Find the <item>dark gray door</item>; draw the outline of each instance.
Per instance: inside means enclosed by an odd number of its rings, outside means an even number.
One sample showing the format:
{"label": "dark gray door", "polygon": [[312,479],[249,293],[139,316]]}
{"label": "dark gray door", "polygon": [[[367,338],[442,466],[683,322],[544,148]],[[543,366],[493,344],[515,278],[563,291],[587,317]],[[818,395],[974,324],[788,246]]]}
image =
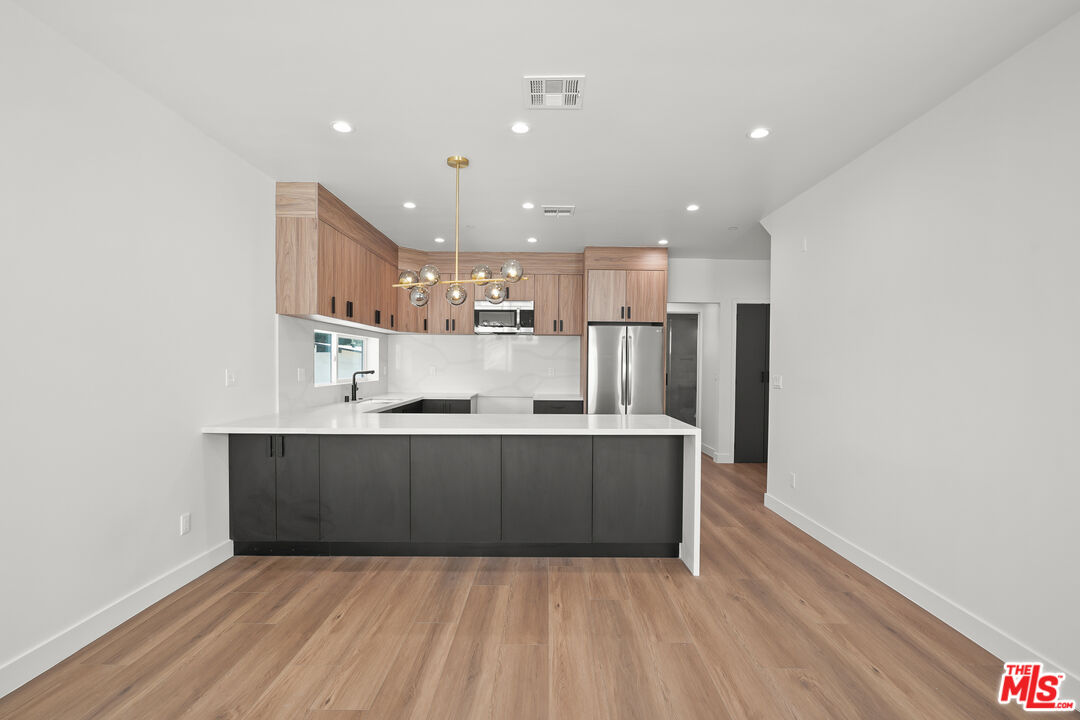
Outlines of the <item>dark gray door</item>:
{"label": "dark gray door", "polygon": [[319,539],[319,499],[318,494],[319,452],[319,436],[274,435],[277,455],[276,474],[276,532],[278,541],[315,541]]}
{"label": "dark gray door", "polygon": [[592,532],[592,436],[503,436],[502,441],[502,541],[507,542],[538,543],[590,543]]}
{"label": "dark gray door", "polygon": [[411,539],[415,542],[444,542],[448,543],[495,542],[500,541],[501,509],[501,489],[500,436],[433,436],[417,435],[411,437],[411,479],[412,491],[411,514]]}
{"label": "dark gray door", "polygon": [[734,462],[767,463],[768,437],[769,367],[769,319],[770,307],[766,304],[738,304],[736,313],[735,424]]}
{"label": "dark gray door", "polygon": [[668,415],[691,425],[697,426],[697,390],[698,360],[697,356],[698,320],[697,315],[685,314],[669,314],[667,318],[667,361],[666,406]]}
{"label": "dark gray door", "polygon": [[599,543],[671,543],[681,541],[682,497],[682,463],[683,441],[681,436],[598,436],[593,438],[593,541]]}
{"label": "dark gray door", "polygon": [[230,538],[237,541],[272,541],[276,539],[276,490],[275,486],[276,436],[262,435],[229,435],[229,482]]}
{"label": "dark gray door", "polygon": [[410,442],[408,436],[323,436],[320,441],[320,506],[321,540],[328,541],[374,542],[381,541],[408,541],[410,536]]}

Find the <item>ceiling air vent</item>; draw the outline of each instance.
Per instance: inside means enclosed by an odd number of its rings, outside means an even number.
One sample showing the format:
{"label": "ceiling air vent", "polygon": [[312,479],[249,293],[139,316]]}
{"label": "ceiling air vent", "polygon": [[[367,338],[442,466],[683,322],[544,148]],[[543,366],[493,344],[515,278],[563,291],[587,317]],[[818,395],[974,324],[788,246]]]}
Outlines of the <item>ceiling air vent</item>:
{"label": "ceiling air vent", "polygon": [[538,109],[549,109],[572,110],[581,108],[585,79],[585,75],[572,75],[570,76],[524,76],[524,86],[525,104],[527,108]]}
{"label": "ceiling air vent", "polygon": [[541,205],[544,217],[568,217],[574,214],[576,206],[572,205]]}

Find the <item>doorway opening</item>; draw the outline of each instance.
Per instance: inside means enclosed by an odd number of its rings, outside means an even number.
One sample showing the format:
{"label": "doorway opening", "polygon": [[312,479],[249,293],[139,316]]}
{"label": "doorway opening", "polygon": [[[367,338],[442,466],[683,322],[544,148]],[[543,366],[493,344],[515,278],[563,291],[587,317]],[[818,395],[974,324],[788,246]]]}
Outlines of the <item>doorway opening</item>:
{"label": "doorway opening", "polygon": [[667,335],[666,339],[667,367],[665,391],[666,395],[666,414],[694,426],[698,426],[698,403],[699,389],[698,385],[699,365],[698,355],[699,335],[699,315],[695,313],[668,313],[667,318]]}
{"label": "doorway opening", "polygon": [[768,454],[769,368],[769,326],[770,306],[766,304],[738,304],[736,308],[736,335],[734,463],[766,463]]}

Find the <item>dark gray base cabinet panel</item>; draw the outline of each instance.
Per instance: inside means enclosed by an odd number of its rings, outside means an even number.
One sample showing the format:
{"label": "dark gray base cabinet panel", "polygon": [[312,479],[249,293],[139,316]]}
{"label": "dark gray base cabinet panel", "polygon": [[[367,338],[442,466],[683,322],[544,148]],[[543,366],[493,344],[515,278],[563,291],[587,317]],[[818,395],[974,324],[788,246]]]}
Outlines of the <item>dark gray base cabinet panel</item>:
{"label": "dark gray base cabinet panel", "polygon": [[277,541],[307,541],[319,539],[319,436],[282,435],[274,436],[277,442],[276,519]]}
{"label": "dark gray base cabinet panel", "polygon": [[572,401],[568,400],[564,401],[550,400],[533,400],[533,414],[584,414],[584,405],[583,401]]}
{"label": "dark gray base cabinet panel", "polygon": [[229,441],[230,537],[235,540],[252,541],[313,541],[319,539],[318,460],[318,437],[293,435],[230,435]]}
{"label": "dark gray base cabinet panel", "polygon": [[230,537],[235,540],[262,541],[276,540],[276,460],[273,447],[276,437],[267,435],[229,435],[229,483]]}
{"label": "dark gray base cabinet panel", "polygon": [[410,438],[406,436],[322,436],[320,440],[320,476],[321,539],[325,541],[350,542],[409,541],[410,534]]}
{"label": "dark gray base cabinet panel", "polygon": [[426,413],[459,414],[467,414],[471,413],[471,401],[459,399],[422,399],[422,412]]}
{"label": "dark gray base cabinet panel", "polygon": [[411,475],[412,479],[411,538],[412,542],[495,542],[500,540],[501,509],[500,474],[500,436],[439,436],[417,435],[411,437]]}
{"label": "dark gray base cabinet panel", "polygon": [[681,541],[683,437],[679,436],[641,437],[598,436],[593,437],[593,543],[661,543]]}
{"label": "dark gray base cabinet panel", "polygon": [[592,456],[593,438],[589,436],[502,436],[502,541],[514,543],[589,543],[592,539]]}

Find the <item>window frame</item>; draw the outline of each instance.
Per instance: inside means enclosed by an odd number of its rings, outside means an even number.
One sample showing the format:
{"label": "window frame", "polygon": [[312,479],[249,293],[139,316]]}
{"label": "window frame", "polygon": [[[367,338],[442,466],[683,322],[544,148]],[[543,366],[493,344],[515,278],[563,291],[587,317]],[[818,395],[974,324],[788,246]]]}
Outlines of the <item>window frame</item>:
{"label": "window frame", "polygon": [[[380,379],[378,356],[378,339],[366,336],[356,335],[330,330],[315,329],[313,335],[312,358],[312,379],[314,387],[327,387],[345,385],[351,385],[352,378],[337,380],[338,373],[339,340],[343,338],[360,342],[363,349],[363,370],[374,370],[374,374],[359,376],[357,382],[374,382]],[[319,335],[330,335],[330,371],[331,383],[317,383],[318,374],[317,370],[318,356]]]}

